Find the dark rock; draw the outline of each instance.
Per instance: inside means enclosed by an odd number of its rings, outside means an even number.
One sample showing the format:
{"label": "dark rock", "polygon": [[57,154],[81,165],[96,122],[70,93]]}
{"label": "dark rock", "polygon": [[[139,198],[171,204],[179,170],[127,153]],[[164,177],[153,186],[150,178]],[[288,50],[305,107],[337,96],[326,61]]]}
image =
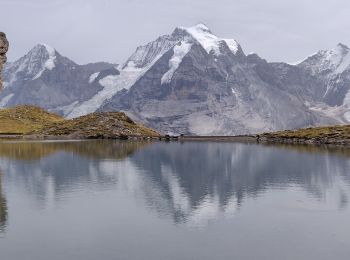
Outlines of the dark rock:
{"label": "dark rock", "polygon": [[2,32],[0,32],[0,91],[1,91],[3,87],[2,82],[2,71],[4,63],[6,63],[7,59],[6,54],[8,50],[9,46],[9,43],[6,37],[6,34]]}

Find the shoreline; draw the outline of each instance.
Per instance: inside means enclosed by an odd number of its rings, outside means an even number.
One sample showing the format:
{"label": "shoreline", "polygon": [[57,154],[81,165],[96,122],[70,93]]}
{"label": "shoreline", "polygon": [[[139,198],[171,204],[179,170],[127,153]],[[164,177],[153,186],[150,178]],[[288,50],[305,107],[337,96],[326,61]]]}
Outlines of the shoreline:
{"label": "shoreline", "polygon": [[114,137],[106,136],[101,136],[81,137],[66,135],[68,136],[60,135],[61,136],[53,135],[32,135],[10,134],[0,134],[0,141],[7,140],[21,140],[25,141],[27,140],[31,141],[40,140],[73,140],[77,141],[90,140],[122,140],[145,141],[175,141],[184,142],[201,141],[224,142],[242,142],[246,143],[269,144],[278,144],[301,145],[331,146],[346,147],[350,147],[350,139],[322,138],[291,138],[276,136],[271,134],[253,135],[227,136],[112,136]]}
{"label": "shoreline", "polygon": [[297,145],[316,146],[337,147],[350,148],[350,138],[338,138],[316,137],[311,138],[307,137],[300,138],[296,137],[283,137],[267,133],[268,134],[256,135],[224,136],[146,136],[128,136],[124,135],[116,136],[104,136],[100,135],[94,136],[59,135],[41,135],[19,134],[0,134],[0,141],[21,141],[76,141],[99,140],[107,140],[152,141],[175,142],[231,142],[250,143],[268,145],[292,145],[299,146]]}
{"label": "shoreline", "polygon": [[23,134],[25,135],[19,134],[0,134],[0,140],[148,140],[171,141],[227,141],[256,142],[256,136],[116,136],[112,137],[108,136],[104,136],[80,137],[68,135],[29,135]]}
{"label": "shoreline", "polygon": [[340,138],[342,139],[326,138],[296,138],[274,137],[267,137],[263,136],[261,137],[260,138],[260,143],[274,144],[279,144],[300,145],[307,145],[328,146],[350,147],[350,139],[346,139]]}

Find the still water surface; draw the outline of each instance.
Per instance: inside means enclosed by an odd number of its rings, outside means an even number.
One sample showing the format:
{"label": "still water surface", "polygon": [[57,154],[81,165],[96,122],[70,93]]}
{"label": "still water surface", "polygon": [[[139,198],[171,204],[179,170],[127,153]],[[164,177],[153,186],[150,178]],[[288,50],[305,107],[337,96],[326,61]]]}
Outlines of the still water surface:
{"label": "still water surface", "polygon": [[215,259],[304,260],[341,259],[348,260],[350,256],[350,150],[294,146],[270,146],[235,143],[196,142],[180,143],[153,143],[109,141],[90,141],[86,142],[24,142],[0,143],[0,259],[9,260],[81,260],[95,260],[126,259],[130,260]]}

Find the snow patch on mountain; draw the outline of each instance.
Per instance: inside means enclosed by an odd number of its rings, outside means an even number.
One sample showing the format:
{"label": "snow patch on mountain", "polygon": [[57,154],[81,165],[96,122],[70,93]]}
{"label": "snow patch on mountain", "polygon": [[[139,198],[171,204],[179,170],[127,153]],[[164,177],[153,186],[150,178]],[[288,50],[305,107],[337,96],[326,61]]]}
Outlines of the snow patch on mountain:
{"label": "snow patch on mountain", "polygon": [[79,102],[78,101],[74,101],[74,102],[68,105],[64,106],[57,107],[54,109],[53,109],[49,111],[54,112],[58,111],[64,114],[63,115],[63,116],[67,116]]}
{"label": "snow patch on mountain", "polygon": [[338,66],[335,72],[336,74],[340,74],[342,73],[350,67],[350,52],[348,52],[343,58],[342,56],[342,60],[341,62]]}
{"label": "snow patch on mountain", "polygon": [[223,39],[226,43],[232,52],[235,54],[238,52],[239,48],[239,46],[236,40],[232,39]]}
{"label": "snow patch on mountain", "polygon": [[173,75],[178,68],[181,63],[183,59],[190,50],[192,46],[192,43],[185,41],[183,41],[174,47],[174,53],[172,57],[169,61],[169,67],[170,69],[165,73],[161,79],[161,84],[166,84],[171,82]]}
{"label": "snow patch on mountain", "polygon": [[10,100],[14,95],[14,93],[12,93],[6,96],[1,100],[0,101],[0,108],[1,108],[5,107]]}
{"label": "snow patch on mountain", "polygon": [[344,49],[342,48],[336,48],[322,53],[324,57],[321,64],[321,69],[330,69],[334,70],[332,74],[339,74],[343,72],[349,64],[350,63],[345,61],[347,61],[346,56],[348,56],[348,53],[344,53]]}
{"label": "snow patch on mountain", "polygon": [[94,82],[97,77],[99,76],[100,72],[96,72],[96,73],[91,74],[89,78],[89,82],[90,84]]}
{"label": "snow patch on mountain", "polygon": [[103,91],[105,94],[100,93],[100,96],[103,97],[105,96],[109,98],[111,94],[113,95],[119,91],[123,89],[129,89],[138,77],[142,74],[143,70],[141,69],[136,69],[134,70],[124,70],[120,71],[120,75],[111,75],[107,76],[99,81],[99,84],[104,87]]}
{"label": "snow patch on mountain", "polygon": [[203,24],[197,24],[196,26],[185,28],[187,27],[180,27],[180,29],[187,31],[192,37],[200,43],[202,47],[206,50],[208,54],[213,53],[217,56],[223,53],[220,51],[222,43],[225,42],[233,53],[235,54],[238,52],[239,48],[239,44],[233,39],[223,39],[218,37],[212,33],[208,27]]}
{"label": "snow patch on mountain", "polygon": [[134,62],[131,61],[121,70],[119,75],[109,75],[104,78],[99,80],[99,84],[104,88],[100,91],[90,99],[79,104],[73,108],[71,112],[67,114],[66,118],[73,118],[81,116],[86,114],[95,112],[105,101],[111,98],[121,90],[124,89],[128,90],[160,57],[161,56],[157,56],[152,63],[144,68],[139,68],[135,66]]}
{"label": "snow patch on mountain", "polygon": [[4,76],[8,86],[12,86],[12,83],[20,79],[29,80],[34,80],[40,77],[45,70],[52,70],[55,66],[56,57],[56,53],[55,49],[45,44],[38,44],[33,48],[25,55],[15,62],[7,63],[4,69]]}
{"label": "snow patch on mountain", "polygon": [[171,35],[165,35],[160,37],[154,41],[147,44],[143,46],[139,46],[133,54],[129,58],[125,63],[125,64],[120,67],[120,71],[126,67],[130,67],[143,68],[153,63],[157,59],[169,50],[181,40],[177,36]]}
{"label": "snow patch on mountain", "polygon": [[40,45],[44,47],[45,47],[46,50],[48,55],[48,59],[46,60],[42,69],[33,79],[35,79],[39,78],[46,69],[49,70],[51,70],[55,68],[56,53],[55,49],[50,46],[46,45],[48,44],[41,43]]}
{"label": "snow patch on mountain", "polygon": [[336,48],[329,50],[322,50],[311,56],[310,56],[298,65],[300,65],[305,67],[309,67],[313,74],[328,73],[326,74],[332,75],[341,74],[346,70],[350,68],[350,49],[346,46],[342,44],[338,44]]}
{"label": "snow patch on mountain", "polygon": [[349,122],[350,122],[350,90],[349,90],[346,95],[344,99],[344,107],[346,107],[348,111],[347,110],[344,114],[344,118]]}
{"label": "snow patch on mountain", "polygon": [[104,78],[99,81],[99,84],[104,88],[100,91],[90,99],[78,105],[74,108],[72,110],[67,116],[67,118],[73,118],[81,116],[90,113],[95,112],[101,105],[104,101],[109,99],[113,97],[117,92],[123,89],[128,89],[134,84],[138,77],[142,74],[143,70],[135,70],[131,71],[125,70],[120,71],[120,75],[111,75]]}
{"label": "snow patch on mountain", "polygon": [[[104,88],[96,94],[90,99],[83,102],[75,106],[67,116],[67,118],[72,118],[81,116],[90,113],[95,112],[105,101],[110,99],[120,91],[124,89],[129,90],[139,78],[143,76],[162,56],[179,42],[179,39],[174,36],[166,35],[160,37],[155,41],[149,43],[143,46],[138,47],[135,51],[124,64],[119,66],[118,69],[120,73],[119,75],[109,75],[99,80],[99,84]],[[94,80],[99,76],[92,73],[90,80]]]}
{"label": "snow patch on mountain", "polygon": [[50,46],[47,45],[42,43],[41,45],[43,45],[46,49],[49,55],[49,59],[45,62],[45,66],[48,70],[52,70],[55,66],[55,63],[54,62],[56,58],[56,53],[55,49]]}
{"label": "snow patch on mountain", "polygon": [[237,96],[237,93],[234,88],[231,88],[231,91],[234,96]]}
{"label": "snow patch on mountain", "polygon": [[315,54],[307,58],[302,62],[297,65],[300,69],[301,68],[313,76],[317,77],[325,84],[326,88],[323,97],[327,104],[334,105],[343,105],[344,103],[342,99],[343,96],[337,96],[336,92],[337,93],[342,93],[343,95],[348,88],[348,75],[350,71],[350,48],[343,44],[338,44],[335,48],[328,50],[323,50],[319,51]]}

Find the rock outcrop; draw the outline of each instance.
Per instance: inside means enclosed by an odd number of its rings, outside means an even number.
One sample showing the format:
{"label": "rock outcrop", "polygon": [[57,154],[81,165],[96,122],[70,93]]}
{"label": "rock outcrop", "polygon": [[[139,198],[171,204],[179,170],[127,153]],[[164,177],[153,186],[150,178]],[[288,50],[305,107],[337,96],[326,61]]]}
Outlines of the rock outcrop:
{"label": "rock outcrop", "polygon": [[2,72],[3,66],[7,59],[6,54],[8,50],[9,44],[9,43],[6,37],[6,34],[2,32],[0,32],[0,91],[1,91],[3,87],[2,82]]}
{"label": "rock outcrop", "polygon": [[125,113],[119,112],[96,112],[81,117],[52,124],[51,126],[45,127],[41,130],[32,133],[41,136],[48,136],[75,139],[126,139],[133,138],[154,137],[158,137],[160,133],[136,123],[128,117]]}
{"label": "rock outcrop", "polygon": [[283,131],[271,133],[267,133],[257,136],[259,142],[266,143],[272,143],[295,144],[304,144],[327,145],[333,145],[350,146],[350,125],[343,125],[341,126],[335,126],[319,127],[294,130]]}
{"label": "rock outcrop", "polygon": [[159,133],[135,122],[122,112],[98,112],[90,114],[70,120],[66,120],[62,117],[56,114],[47,111],[38,107],[28,105],[24,105],[4,109],[0,109],[0,139],[6,137],[17,138],[24,135],[30,138],[37,138],[41,139],[46,137],[54,139],[117,139],[141,139],[149,137],[159,137]]}

